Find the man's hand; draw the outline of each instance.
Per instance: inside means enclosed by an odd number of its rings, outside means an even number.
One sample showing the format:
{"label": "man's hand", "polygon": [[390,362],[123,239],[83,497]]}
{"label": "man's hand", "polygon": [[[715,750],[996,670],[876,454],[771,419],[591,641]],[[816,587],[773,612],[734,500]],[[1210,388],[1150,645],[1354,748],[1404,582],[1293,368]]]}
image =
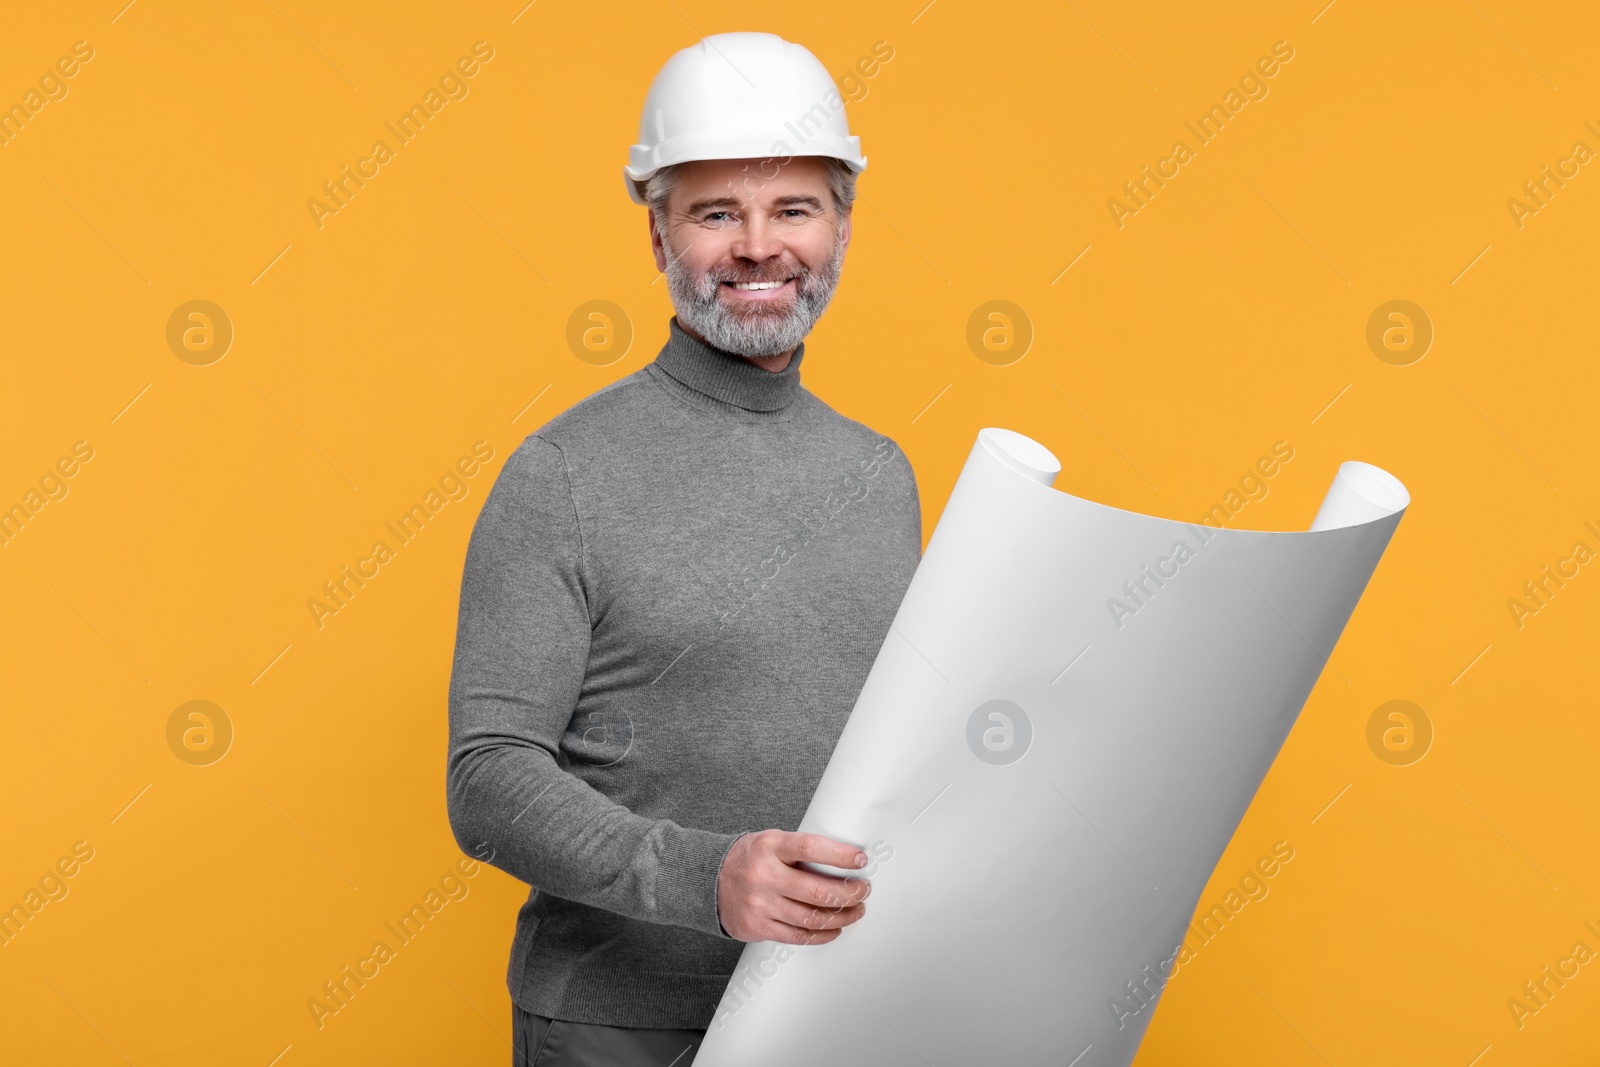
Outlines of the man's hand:
{"label": "man's hand", "polygon": [[802,861],[849,869],[866,865],[867,857],[861,849],[817,834],[771,829],[742,835],[728,851],[718,875],[718,913],[724,931],[740,941],[772,941],[791,944],[824,944],[838,937],[843,927],[861,919],[870,886],[864,879],[832,877],[794,866]]}

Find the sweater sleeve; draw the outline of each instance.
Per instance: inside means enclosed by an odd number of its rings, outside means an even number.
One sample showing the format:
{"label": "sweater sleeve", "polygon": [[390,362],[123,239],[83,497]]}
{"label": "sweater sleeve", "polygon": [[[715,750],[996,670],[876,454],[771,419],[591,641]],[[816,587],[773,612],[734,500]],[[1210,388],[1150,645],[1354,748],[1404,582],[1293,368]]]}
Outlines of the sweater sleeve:
{"label": "sweater sleeve", "polygon": [[536,435],[528,437],[510,457],[492,487],[471,534],[464,567],[448,705],[447,804],[452,831],[463,851],[553,895],[646,921],[687,927],[727,939],[719,921],[717,890],[721,862],[737,837],[637,815],[559,766],[558,747],[581,694],[592,631],[586,596],[584,548],[564,455],[556,444]]}

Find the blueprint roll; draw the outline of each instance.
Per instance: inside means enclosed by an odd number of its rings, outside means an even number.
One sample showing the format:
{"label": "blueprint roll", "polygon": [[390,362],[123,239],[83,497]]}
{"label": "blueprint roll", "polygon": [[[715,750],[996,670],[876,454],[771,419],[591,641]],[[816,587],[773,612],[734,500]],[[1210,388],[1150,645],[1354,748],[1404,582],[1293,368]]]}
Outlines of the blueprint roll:
{"label": "blueprint roll", "polygon": [[805,1067],[820,1062],[878,1067],[978,1064],[1124,1067],[1133,1059],[1207,882],[1320,674],[1410,500],[1403,484],[1377,466],[1343,463],[1308,532],[1225,530],[1140,515],[1054,490],[1060,464],[1046,447],[1013,431],[987,427],[978,437],[799,828],[855,844],[870,855],[866,871],[816,870],[871,878],[868,914],[825,946],[748,943],[695,1060],[696,1067]]}

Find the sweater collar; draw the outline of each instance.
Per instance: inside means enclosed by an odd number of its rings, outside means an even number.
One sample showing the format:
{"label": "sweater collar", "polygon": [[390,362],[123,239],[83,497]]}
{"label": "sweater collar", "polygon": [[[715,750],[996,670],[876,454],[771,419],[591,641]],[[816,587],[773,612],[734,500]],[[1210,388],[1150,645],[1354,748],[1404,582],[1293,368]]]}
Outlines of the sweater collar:
{"label": "sweater collar", "polygon": [[711,398],[751,411],[771,412],[780,410],[792,403],[802,389],[799,373],[805,349],[804,342],[796,349],[785,369],[780,372],[767,371],[741,357],[715,348],[689,335],[674,318],[669,321],[669,338],[654,362],[661,370],[680,383]]}

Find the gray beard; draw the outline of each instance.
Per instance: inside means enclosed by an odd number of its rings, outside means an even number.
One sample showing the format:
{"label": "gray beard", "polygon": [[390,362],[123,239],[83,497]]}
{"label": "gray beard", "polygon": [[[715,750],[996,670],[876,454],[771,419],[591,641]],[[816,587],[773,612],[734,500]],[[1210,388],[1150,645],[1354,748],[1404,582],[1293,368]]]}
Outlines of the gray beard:
{"label": "gray beard", "polygon": [[680,322],[704,338],[712,347],[741,356],[762,357],[781,355],[798,347],[831,301],[840,277],[845,245],[836,240],[834,252],[816,273],[801,266],[795,274],[796,295],[786,310],[770,309],[756,303],[742,311],[730,311],[723,303],[719,292],[724,281],[765,281],[718,269],[698,277],[682,266],[663,236],[662,242],[668,265],[666,271],[670,295]]}

